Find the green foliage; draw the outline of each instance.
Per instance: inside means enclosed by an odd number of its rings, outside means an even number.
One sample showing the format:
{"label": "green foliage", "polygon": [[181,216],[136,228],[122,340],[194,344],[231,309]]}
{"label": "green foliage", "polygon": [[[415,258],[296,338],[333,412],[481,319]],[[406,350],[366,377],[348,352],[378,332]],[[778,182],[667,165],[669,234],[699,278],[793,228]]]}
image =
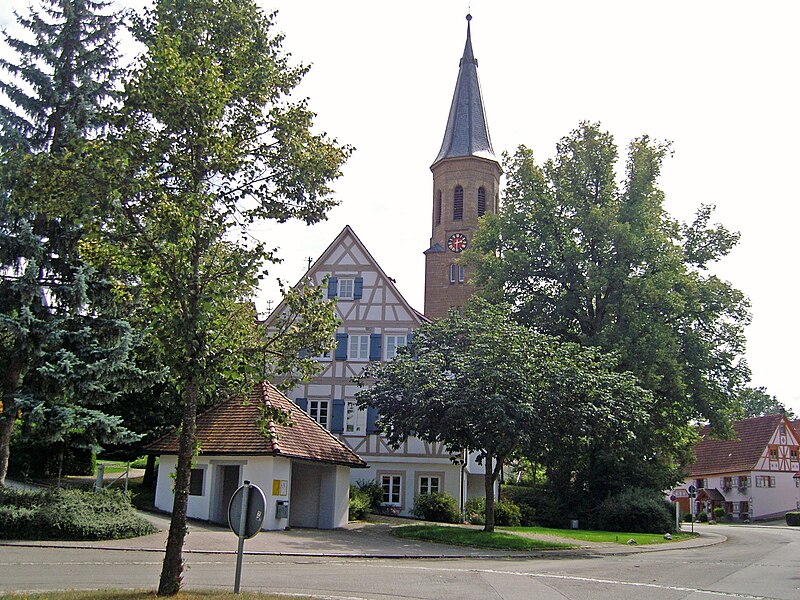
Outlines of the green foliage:
{"label": "green foliage", "polygon": [[800,526],[800,512],[796,511],[792,511],[785,514],[785,519],[788,526]]}
{"label": "green foliage", "polygon": [[[596,350],[562,342],[515,322],[508,306],[475,299],[468,304],[462,316],[453,310],[446,318],[422,325],[416,332],[411,350],[400,354],[390,363],[371,363],[357,381],[372,384],[358,393],[360,405],[379,409],[379,424],[391,445],[398,446],[411,434],[428,441],[444,443],[449,452],[475,451],[484,465],[486,479],[495,482],[504,464],[518,454],[552,456],[551,448],[564,449],[566,440],[575,447],[600,445],[623,446],[636,440],[634,432],[649,420],[650,394],[638,387],[632,375],[618,372],[614,359]],[[486,529],[490,531],[494,524],[493,498],[487,498]]]}
{"label": "green foliage", "polygon": [[782,403],[775,396],[768,393],[765,387],[752,387],[747,386],[740,391],[737,399],[741,407],[742,417],[746,418],[762,416],[784,412],[789,419],[794,419],[795,415],[791,409],[786,409]]}
{"label": "green foliage", "polygon": [[657,491],[632,488],[605,500],[598,507],[592,518],[592,528],[603,530],[661,534],[674,531],[675,527],[673,510],[671,504]]}
{"label": "green foliage", "polygon": [[697,515],[697,519],[699,522],[706,523],[709,521],[709,517],[707,513],[705,512],[701,512]]}
{"label": "green foliage", "polygon": [[308,69],[292,66],[282,47],[282,36],[273,32],[273,16],[265,14],[253,0],[157,0],[151,9],[133,19],[133,34],[144,50],[125,83],[123,107],[114,115],[109,134],[87,153],[86,172],[103,200],[94,207],[103,225],[96,232],[100,252],[109,256],[121,272],[128,272],[142,304],[147,307],[149,334],[158,343],[151,359],[167,369],[171,406],[177,398],[181,420],[181,449],[176,466],[175,501],[159,594],[175,594],[180,587],[186,512],[197,409],[224,391],[245,392],[263,374],[306,377],[311,366],[292,352],[302,341],[310,351],[330,344],[336,324],[330,304],[321,300],[318,291],[289,290],[284,305],[290,315],[279,324],[280,336],[295,339],[295,343],[273,344],[257,329],[250,301],[267,264],[277,262],[275,251],[252,235],[249,228],[296,218],[308,224],[322,220],[335,201],[328,183],[340,175],[340,168],[352,149],[313,131],[313,116],[305,100],[296,100],[293,91]]}
{"label": "green foliage", "polygon": [[716,521],[720,521],[725,517],[726,513],[724,508],[720,507],[716,507],[713,511],[713,514]]}
{"label": "green foliage", "polygon": [[398,527],[391,532],[398,537],[480,548],[488,548],[506,550],[526,550],[574,548],[572,544],[556,542],[549,542],[518,536],[508,533],[501,533],[481,531],[462,527],[422,525]]}
{"label": "green foliage", "polygon": [[739,235],[711,222],[711,206],[701,206],[693,222],[681,225],[664,211],[664,195],[657,185],[663,162],[671,150],[669,144],[643,136],[630,143],[622,182],[616,180],[618,150],[611,135],[594,123],[583,123],[558,143],[555,157],[540,164],[524,145],[503,161],[507,181],[501,213],[485,217],[465,260],[474,267],[480,293],[494,302],[509,302],[520,322],[565,340],[615,353],[621,369],[631,371],[654,396],[651,425],[637,434],[638,443],[604,449],[599,435],[597,444],[561,444],[550,454],[565,457],[562,465],[548,465],[548,478],[557,479],[562,500],[604,497],[628,484],[663,489],[680,479],[677,466],[688,461],[694,440],[688,430],[694,420],[708,421],[723,434],[737,411],[736,397],[750,376],[744,359],[744,327],[749,321],[749,303],[742,293],[708,272],[710,264],[730,253]]}
{"label": "green foliage", "polygon": [[0,268],[0,373],[3,384],[3,409],[0,415],[0,486],[5,478],[10,439],[17,419],[21,417],[31,440],[38,443],[66,443],[84,448],[133,440],[129,432],[101,409],[131,385],[139,386],[144,375],[132,364],[130,352],[136,341],[119,304],[117,285],[107,263],[90,261],[86,254],[87,232],[93,229],[88,209],[95,204],[94,190],[80,176],[80,156],[93,137],[106,126],[109,106],[116,95],[116,51],[115,32],[120,18],[107,10],[108,3],[89,0],[42,0],[39,9],[16,17],[27,39],[4,36],[12,52],[0,60],[0,66],[11,78],[0,81],[0,90],[7,102],[0,107]]}
{"label": "green foliage", "polygon": [[370,509],[374,510],[379,508],[383,500],[383,489],[380,483],[376,480],[358,480],[356,484],[359,490],[364,493],[367,494],[370,500]]}
{"label": "green foliage", "polygon": [[127,538],[150,534],[156,531],[153,525],[138,515],[121,492],[114,490],[104,490],[100,492],[90,492],[73,489],[65,489],[37,492],[1,488],[0,493],[0,539],[59,540],[95,540]]}
{"label": "green foliage", "polygon": [[349,506],[349,520],[361,520],[371,510],[371,499],[368,493],[359,488],[357,485],[350,485]]}
{"label": "green foliage", "polygon": [[418,495],[415,499],[415,504],[411,514],[428,521],[451,523],[456,523],[461,522],[461,516],[456,499],[446,493],[435,492],[433,493]]}
{"label": "green foliage", "polygon": [[520,526],[533,526],[538,523],[537,514],[537,496],[539,493],[536,488],[518,485],[507,485],[501,485],[500,497],[514,503],[519,508],[520,514]]}
{"label": "green foliage", "polygon": [[692,521],[692,516],[691,512],[685,512],[681,514],[681,521],[686,522],[688,523]]}
{"label": "green foliage", "polygon": [[[494,503],[495,515],[495,521],[498,526],[515,527],[523,525],[523,509],[516,503],[506,498],[502,497]],[[473,524],[481,524],[485,521],[486,503],[485,498],[481,497],[476,497],[468,500],[465,504],[465,510],[467,514],[467,521]],[[536,511],[531,507],[526,507],[526,518]],[[532,518],[524,524],[529,525],[532,523]]]}

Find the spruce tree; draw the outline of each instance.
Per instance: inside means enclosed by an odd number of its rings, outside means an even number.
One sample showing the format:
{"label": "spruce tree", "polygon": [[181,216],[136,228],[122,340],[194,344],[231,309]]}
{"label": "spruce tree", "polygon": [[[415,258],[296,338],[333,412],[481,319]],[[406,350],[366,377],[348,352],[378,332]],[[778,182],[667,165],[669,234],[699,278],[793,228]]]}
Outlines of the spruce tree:
{"label": "spruce tree", "polygon": [[108,3],[89,0],[41,0],[38,10],[31,7],[27,15],[16,15],[27,40],[5,34],[5,42],[15,55],[0,60],[0,66],[7,74],[0,84],[4,97],[0,106],[0,362],[2,385],[2,411],[0,415],[0,486],[4,484],[14,423],[23,418],[24,430],[41,443],[67,442],[86,445],[118,440],[126,434],[118,420],[96,409],[120,392],[120,383],[136,375],[128,359],[132,335],[126,322],[117,316],[119,309],[107,268],[86,261],[84,232],[92,228],[87,220],[93,205],[90,186],[82,185],[77,163],[83,146],[106,125],[106,108],[115,97],[118,15],[108,10]]}

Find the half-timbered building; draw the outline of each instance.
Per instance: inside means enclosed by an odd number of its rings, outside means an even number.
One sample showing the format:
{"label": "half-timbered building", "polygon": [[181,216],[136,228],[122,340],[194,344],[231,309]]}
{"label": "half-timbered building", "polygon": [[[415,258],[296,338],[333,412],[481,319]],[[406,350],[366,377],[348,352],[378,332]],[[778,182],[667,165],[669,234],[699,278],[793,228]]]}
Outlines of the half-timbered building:
{"label": "half-timbered building", "polygon": [[687,479],[674,493],[683,510],[690,510],[688,486],[693,484],[697,490],[696,512],[721,507],[736,519],[764,520],[783,516],[786,511],[800,508],[800,478],[794,477],[800,470],[800,437],[784,414],[775,414],[733,422],[734,439],[722,440],[712,438],[708,426],[701,431],[701,439],[696,448],[696,462],[686,467]]}
{"label": "half-timbered building", "polygon": [[[472,460],[463,461],[461,455],[451,456],[441,444],[428,443],[413,437],[407,439],[399,449],[392,448],[376,429],[377,413],[373,410],[360,410],[355,400],[358,388],[352,379],[361,373],[368,362],[392,360],[399,347],[406,345],[425,317],[410,306],[352,229],[347,225],[301,279],[304,285],[315,285],[331,300],[336,300],[336,313],[341,322],[337,330],[334,351],[317,358],[324,369],[310,381],[297,386],[287,395],[314,420],[337,436],[349,448],[367,462],[368,468],[351,474],[353,481],[374,479],[382,485],[384,505],[403,514],[409,514],[418,494],[438,491],[448,493],[463,503],[467,498],[481,493],[480,467]],[[280,305],[273,314],[278,315],[282,309]]]}

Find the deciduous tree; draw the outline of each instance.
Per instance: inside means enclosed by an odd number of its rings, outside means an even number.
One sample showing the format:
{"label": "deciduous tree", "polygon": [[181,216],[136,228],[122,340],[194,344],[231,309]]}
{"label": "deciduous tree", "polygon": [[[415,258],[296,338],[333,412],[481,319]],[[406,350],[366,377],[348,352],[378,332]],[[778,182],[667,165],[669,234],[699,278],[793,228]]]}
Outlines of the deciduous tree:
{"label": "deciduous tree", "polygon": [[[265,262],[276,260],[274,252],[249,234],[249,226],[260,220],[317,222],[335,204],[327,183],[337,175],[350,149],[312,131],[313,114],[305,101],[289,98],[307,68],[292,66],[282,48],[282,36],[271,33],[272,17],[264,14],[253,0],[160,0],[135,23],[134,34],[145,50],[126,85],[124,105],[111,136],[92,159],[99,179],[104,172],[108,202],[100,208],[114,215],[102,233],[115,242],[120,262],[126,261],[152,314],[153,334],[158,338],[163,360],[182,399],[181,433],[175,478],[173,511],[158,594],[173,595],[180,589],[191,461],[194,453],[197,406],[225,381],[241,384],[264,369],[244,323],[230,318],[233,303],[245,302],[252,296]],[[330,344],[335,326],[332,312],[316,291],[303,308],[326,315],[315,321],[311,314],[297,322],[295,329],[314,323],[318,329],[306,333],[307,346],[313,354]]]}
{"label": "deciduous tree", "polygon": [[522,146],[504,160],[507,182],[502,209],[497,215],[487,215],[467,259],[476,269],[475,280],[485,296],[513,304],[517,320],[557,337],[618,354],[622,369],[630,370],[655,397],[652,417],[656,430],[650,441],[666,460],[682,460],[692,438],[685,429],[693,420],[707,420],[724,433],[736,408],[736,396],[750,375],[743,357],[745,341],[743,330],[749,321],[748,302],[742,293],[709,272],[710,264],[731,252],[739,235],[710,223],[711,207],[701,206],[693,223],[683,225],[670,217],[664,209],[664,195],[657,185],[663,162],[671,146],[644,136],[631,142],[621,183],[617,176],[618,150],[611,135],[592,123],[583,123],[559,142],[555,157],[538,165],[530,149]]}
{"label": "deciduous tree", "polygon": [[379,409],[378,423],[391,445],[398,446],[411,434],[429,442],[444,443],[448,451],[458,456],[462,451],[476,452],[485,469],[486,531],[494,530],[494,486],[504,466],[512,458],[521,454],[537,458],[542,464],[567,446],[577,449],[600,438],[610,445],[628,443],[636,427],[647,422],[650,394],[637,386],[634,376],[618,372],[612,358],[573,343],[565,343],[515,322],[509,307],[475,299],[467,307],[463,316],[452,310],[446,318],[422,325],[415,333],[412,344],[388,363],[372,363],[358,380],[365,389],[358,393],[359,404]]}

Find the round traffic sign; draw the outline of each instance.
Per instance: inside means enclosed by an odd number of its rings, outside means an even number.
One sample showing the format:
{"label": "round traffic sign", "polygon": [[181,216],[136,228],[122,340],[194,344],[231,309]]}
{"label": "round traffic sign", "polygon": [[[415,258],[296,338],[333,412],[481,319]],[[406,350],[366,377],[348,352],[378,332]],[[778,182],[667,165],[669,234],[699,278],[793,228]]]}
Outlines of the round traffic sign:
{"label": "round traffic sign", "polygon": [[[263,491],[257,486],[246,483],[235,491],[230,501],[228,509],[228,520],[229,526],[237,536],[247,539],[254,537],[262,527],[266,511],[266,501]],[[247,495],[247,506],[245,510],[245,521],[243,531],[241,529],[243,502]]]}

